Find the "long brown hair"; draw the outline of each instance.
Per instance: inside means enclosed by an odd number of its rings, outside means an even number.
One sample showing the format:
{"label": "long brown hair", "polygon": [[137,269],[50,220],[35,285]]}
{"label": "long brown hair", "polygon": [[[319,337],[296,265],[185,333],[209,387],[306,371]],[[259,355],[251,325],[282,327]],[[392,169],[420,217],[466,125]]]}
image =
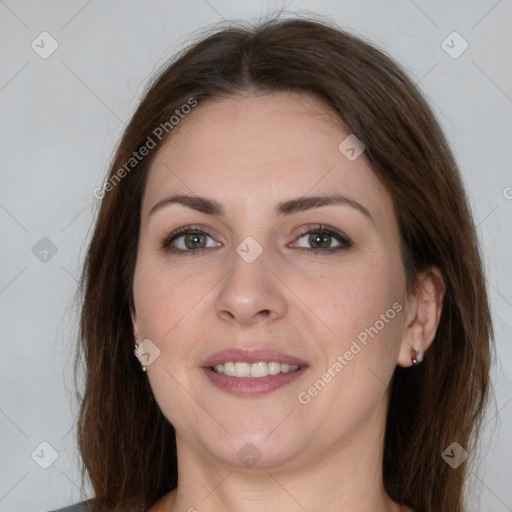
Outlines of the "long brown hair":
{"label": "long brown hair", "polygon": [[409,286],[413,286],[416,273],[432,265],[439,267],[447,287],[437,335],[422,364],[416,368],[397,367],[391,385],[384,450],[383,477],[388,496],[418,512],[461,512],[464,508],[464,485],[468,471],[466,462],[454,470],[440,455],[453,441],[472,454],[488,394],[492,326],[475,228],[458,168],[436,118],[413,82],[392,59],[369,43],[329,23],[297,18],[285,20],[274,18],[253,26],[237,25],[217,29],[189,47],[162,70],[149,85],[118,146],[109,171],[110,186],[101,190],[102,200],[81,278],[82,311],[76,370],[82,361],[85,385],[78,422],[78,443],[83,462],[82,479],[87,475],[94,490],[93,504],[100,509],[128,511],[149,507],[178,484],[175,433],[154,400],[148,381],[133,354],[134,339],[131,326],[132,286],[139,233],[140,211],[146,178],[158,147],[135,163],[129,159],[151,139],[160,146],[171,135],[170,118],[187,103],[228,96],[241,92],[296,92],[314,95],[325,103],[364,144],[371,167],[393,198],[401,236],[404,264]]}

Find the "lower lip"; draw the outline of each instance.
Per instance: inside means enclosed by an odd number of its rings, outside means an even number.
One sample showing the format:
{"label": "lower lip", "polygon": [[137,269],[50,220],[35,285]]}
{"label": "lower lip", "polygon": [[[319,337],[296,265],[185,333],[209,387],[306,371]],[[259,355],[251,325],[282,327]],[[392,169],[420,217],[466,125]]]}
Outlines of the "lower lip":
{"label": "lower lip", "polygon": [[258,396],[269,393],[282,387],[290,383],[300,377],[306,370],[308,366],[304,366],[299,369],[291,372],[252,378],[248,377],[236,377],[230,376],[214,371],[209,368],[201,368],[213,384],[222,390],[234,395],[244,397]]}

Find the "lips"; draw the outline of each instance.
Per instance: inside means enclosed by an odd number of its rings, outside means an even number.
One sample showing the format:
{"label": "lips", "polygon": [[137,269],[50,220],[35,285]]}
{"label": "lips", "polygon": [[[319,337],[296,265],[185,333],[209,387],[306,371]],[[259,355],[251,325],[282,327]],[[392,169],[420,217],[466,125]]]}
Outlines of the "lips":
{"label": "lips", "polygon": [[[270,349],[225,349],[210,356],[201,363],[201,369],[211,383],[221,390],[230,394],[241,397],[252,397],[272,392],[296,380],[308,370],[308,366],[305,361],[284,353]],[[215,371],[215,366],[236,363],[249,363],[243,366],[249,366],[269,361],[280,364],[282,368],[288,366],[296,369],[283,373],[282,371],[275,374],[255,377],[234,376]]]}

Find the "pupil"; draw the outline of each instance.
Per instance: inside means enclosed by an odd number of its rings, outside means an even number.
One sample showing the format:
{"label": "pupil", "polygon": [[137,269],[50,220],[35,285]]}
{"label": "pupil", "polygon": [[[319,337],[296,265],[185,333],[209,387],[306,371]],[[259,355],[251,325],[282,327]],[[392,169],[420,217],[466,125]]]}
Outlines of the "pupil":
{"label": "pupil", "polygon": [[318,247],[325,248],[329,247],[330,243],[330,235],[315,233],[317,234],[312,234],[310,237],[310,243]]}

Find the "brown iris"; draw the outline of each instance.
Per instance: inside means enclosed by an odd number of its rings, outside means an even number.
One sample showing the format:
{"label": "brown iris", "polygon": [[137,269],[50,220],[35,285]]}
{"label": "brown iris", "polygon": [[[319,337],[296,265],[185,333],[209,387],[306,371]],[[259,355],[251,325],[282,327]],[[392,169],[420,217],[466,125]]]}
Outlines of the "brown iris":
{"label": "brown iris", "polygon": [[187,233],[184,238],[185,246],[189,249],[204,248],[206,245],[206,235],[199,233]]}
{"label": "brown iris", "polygon": [[315,248],[329,248],[331,243],[331,235],[327,234],[318,233],[314,233],[309,236],[309,243]]}

